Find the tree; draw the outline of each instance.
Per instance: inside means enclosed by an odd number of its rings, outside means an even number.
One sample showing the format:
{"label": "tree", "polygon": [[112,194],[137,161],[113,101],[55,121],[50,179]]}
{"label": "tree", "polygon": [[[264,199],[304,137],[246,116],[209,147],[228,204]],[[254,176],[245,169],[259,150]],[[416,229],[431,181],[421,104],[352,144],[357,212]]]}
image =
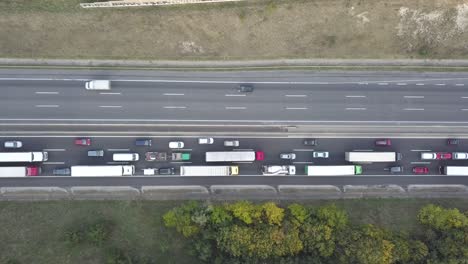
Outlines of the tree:
{"label": "tree", "polygon": [[443,231],[455,228],[462,228],[468,226],[468,217],[463,214],[457,209],[445,209],[439,206],[431,204],[423,207],[420,211],[417,217],[421,223],[437,230]]}
{"label": "tree", "polygon": [[251,224],[255,221],[261,221],[261,210],[256,206],[250,202],[246,201],[240,201],[233,204],[226,205],[226,209],[232,212],[233,216],[245,223],[247,224]]}
{"label": "tree", "polygon": [[210,221],[213,225],[217,226],[219,225],[224,226],[228,224],[232,221],[233,217],[232,216],[224,207],[225,206],[213,206],[210,217]]}
{"label": "tree", "polygon": [[190,237],[198,233],[200,229],[198,225],[192,221],[192,213],[196,212],[199,207],[199,203],[193,201],[183,205],[179,207],[175,207],[162,216],[166,227],[175,227],[177,231],[181,233],[186,237]]}
{"label": "tree", "polygon": [[281,225],[282,222],[284,217],[284,209],[279,207],[274,203],[273,202],[269,202],[262,205],[263,212],[266,218],[267,223],[271,225]]}
{"label": "tree", "polygon": [[309,215],[309,213],[307,209],[303,206],[299,204],[295,203],[292,204],[288,206],[289,214],[291,215],[291,219],[292,223],[296,226],[300,226],[301,225],[308,219]]}
{"label": "tree", "polygon": [[334,229],[340,229],[345,227],[348,223],[348,217],[345,211],[336,207],[336,205],[332,204],[331,205],[327,205],[325,206],[319,207],[316,213],[316,215],[319,221],[324,223],[330,227]]}

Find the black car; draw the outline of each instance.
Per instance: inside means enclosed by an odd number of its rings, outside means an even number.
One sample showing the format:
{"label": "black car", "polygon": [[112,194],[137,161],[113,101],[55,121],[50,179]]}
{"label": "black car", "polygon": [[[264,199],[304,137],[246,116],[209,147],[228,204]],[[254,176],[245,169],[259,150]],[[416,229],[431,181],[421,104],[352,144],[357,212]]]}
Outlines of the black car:
{"label": "black car", "polygon": [[160,168],[159,171],[159,175],[174,175],[175,173],[175,168]]}
{"label": "black car", "polygon": [[53,174],[56,175],[70,175],[71,173],[71,172],[70,168],[57,168],[53,170]]}
{"label": "black car", "polygon": [[303,142],[304,145],[309,146],[316,146],[317,144],[317,139],[305,139]]}
{"label": "black car", "polygon": [[252,85],[244,84],[240,85],[239,84],[238,91],[238,92],[245,93],[249,93],[253,92],[254,88]]}
{"label": "black car", "polygon": [[448,139],[447,142],[448,145],[458,145],[459,143],[459,139]]}
{"label": "black car", "polygon": [[138,139],[135,141],[135,145],[138,146],[151,146],[152,144],[152,140],[150,139]]}

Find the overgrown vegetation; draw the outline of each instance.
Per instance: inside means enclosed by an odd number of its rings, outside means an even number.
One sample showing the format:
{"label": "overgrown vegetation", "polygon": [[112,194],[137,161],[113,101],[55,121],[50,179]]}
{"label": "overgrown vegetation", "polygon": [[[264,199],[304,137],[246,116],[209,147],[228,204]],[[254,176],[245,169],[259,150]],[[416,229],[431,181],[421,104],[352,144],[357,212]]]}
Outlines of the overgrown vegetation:
{"label": "overgrown vegetation", "polygon": [[232,204],[208,205],[190,202],[169,211],[163,216],[166,226],[174,228],[185,237],[190,239],[190,244],[200,260],[210,263],[358,263],[366,264],[415,263],[466,263],[468,259],[468,214],[464,214],[457,209],[447,209],[431,204],[425,206],[418,212],[418,221],[425,233],[421,236],[399,231],[391,231],[372,224],[351,225],[346,212],[332,204],[309,208],[299,204],[291,204],[286,207],[281,207],[271,202],[256,204],[245,201],[241,201]]}

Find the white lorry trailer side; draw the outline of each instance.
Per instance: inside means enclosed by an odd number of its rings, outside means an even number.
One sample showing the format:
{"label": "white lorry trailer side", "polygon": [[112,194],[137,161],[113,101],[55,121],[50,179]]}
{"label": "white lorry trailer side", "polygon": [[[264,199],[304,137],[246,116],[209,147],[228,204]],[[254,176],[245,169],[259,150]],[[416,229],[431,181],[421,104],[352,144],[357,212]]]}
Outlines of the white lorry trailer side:
{"label": "white lorry trailer side", "polygon": [[444,166],[442,171],[444,175],[453,176],[468,176],[468,166]]}
{"label": "white lorry trailer side", "polygon": [[394,162],[400,160],[401,160],[401,154],[396,152],[375,152],[372,151],[368,152],[347,152],[345,153],[345,157],[346,161],[351,162],[362,163],[383,162]]}
{"label": "white lorry trailer side", "polygon": [[339,176],[358,175],[362,174],[362,166],[356,165],[339,165],[335,166],[306,166],[305,169],[305,173],[309,176]]}
{"label": "white lorry trailer side", "polygon": [[244,161],[255,161],[256,157],[255,151],[226,151],[222,152],[206,152],[206,162],[225,162]]}
{"label": "white lorry trailer side", "polygon": [[135,171],[135,167],[132,165],[108,165],[106,166],[71,166],[71,176],[86,177],[91,177],[96,176],[94,177],[108,176],[112,177],[113,176],[130,176],[134,175]]}
{"label": "white lorry trailer side", "polygon": [[238,166],[181,166],[180,169],[180,175],[183,176],[223,176],[238,175],[238,170],[239,172]]}
{"label": "white lorry trailer side", "polygon": [[40,172],[40,168],[36,167],[31,167],[22,166],[18,167],[0,167],[0,177],[17,177],[34,176],[38,176]]}
{"label": "white lorry trailer side", "polygon": [[40,162],[47,161],[48,159],[48,153],[46,152],[0,152],[0,162]]}

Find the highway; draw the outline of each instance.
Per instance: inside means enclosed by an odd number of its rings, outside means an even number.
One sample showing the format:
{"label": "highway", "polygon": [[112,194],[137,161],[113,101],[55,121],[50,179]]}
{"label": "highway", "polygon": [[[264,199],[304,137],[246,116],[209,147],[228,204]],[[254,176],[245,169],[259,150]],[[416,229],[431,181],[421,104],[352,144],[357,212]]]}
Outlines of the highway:
{"label": "highway", "polygon": [[[468,122],[468,73],[408,73],[386,72],[268,72],[168,72],[116,71],[14,70],[0,70],[0,86],[3,92],[0,101],[0,122],[26,121],[48,123],[56,121],[141,123],[146,122],[200,123],[297,124],[327,124],[336,123],[352,125],[360,124],[405,125],[431,125],[466,126]],[[84,89],[84,81],[99,78],[113,80],[113,88],[109,91],[88,91]],[[255,90],[252,94],[240,94],[236,90],[240,82],[254,84]]]}
{"label": "highway", "polygon": [[[458,146],[448,146],[446,139],[430,139],[396,138],[392,139],[392,146],[374,146],[375,139],[355,138],[318,138],[318,146],[303,146],[303,138],[277,138],[273,137],[239,138],[230,138],[216,137],[213,145],[199,145],[196,137],[151,137],[153,146],[135,146],[135,137],[116,136],[110,137],[102,136],[92,137],[91,146],[74,146],[74,137],[43,137],[1,138],[2,142],[8,140],[21,140],[25,146],[20,151],[47,151],[49,155],[49,160],[41,164],[43,171],[43,176],[51,175],[54,168],[69,167],[73,165],[99,165],[130,164],[123,162],[116,162],[112,160],[112,153],[125,153],[134,152],[139,153],[141,159],[137,162],[132,162],[136,167],[138,175],[142,175],[142,169],[147,168],[175,167],[177,173],[180,165],[228,165],[232,163],[205,163],[205,151],[253,150],[265,152],[265,161],[233,163],[239,166],[241,176],[261,175],[261,165],[295,165],[297,169],[297,175],[304,175],[304,166],[309,165],[340,165],[349,164],[345,159],[344,152],[349,151],[392,151],[399,152],[404,156],[401,161],[393,163],[376,163],[363,165],[363,175],[391,175],[385,168],[397,165],[405,167],[403,175],[412,175],[411,168],[418,166],[424,166],[429,168],[431,175],[439,175],[439,166],[448,165],[468,166],[468,160],[420,160],[420,152],[468,152],[468,139],[461,139]],[[172,152],[191,152],[191,160],[186,162],[165,162],[145,161],[144,156],[147,151],[170,152],[168,142],[177,140],[186,143],[183,149]],[[224,147],[222,142],[227,139],[236,139],[240,141],[240,146],[235,148]],[[103,149],[105,153],[104,157],[87,157],[87,150]],[[312,158],[313,151],[327,151],[331,154],[329,159]],[[292,161],[279,159],[279,153],[296,153],[297,158]],[[1,166],[18,165],[13,163],[2,163]],[[4,149],[2,151],[17,151],[19,150]],[[407,177],[399,175],[395,175],[394,178]]]}

